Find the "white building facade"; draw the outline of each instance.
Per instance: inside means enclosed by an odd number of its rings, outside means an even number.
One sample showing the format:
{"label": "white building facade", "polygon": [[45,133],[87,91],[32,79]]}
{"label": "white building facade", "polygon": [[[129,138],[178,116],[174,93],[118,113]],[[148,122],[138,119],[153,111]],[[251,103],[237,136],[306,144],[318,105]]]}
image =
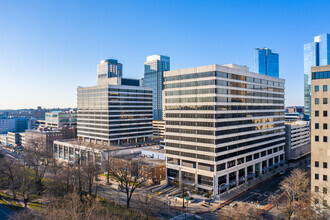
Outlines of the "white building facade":
{"label": "white building facade", "polygon": [[153,120],[152,109],[152,88],[143,87],[140,80],[121,78],[109,78],[98,81],[99,85],[90,87],[80,87],[77,89],[78,93],[78,115],[77,136],[80,141],[104,145],[118,145],[130,143],[136,143],[146,141],[152,137],[153,133],[152,118]]}
{"label": "white building facade", "polygon": [[213,65],[170,71],[165,72],[165,141],[167,172],[167,180],[177,182],[185,181],[204,191],[213,191],[214,195],[230,190],[252,179],[260,176],[283,164],[285,160],[284,153],[285,138],[284,125],[284,79],[277,78],[250,72],[247,67],[230,64],[222,66],[218,65]]}

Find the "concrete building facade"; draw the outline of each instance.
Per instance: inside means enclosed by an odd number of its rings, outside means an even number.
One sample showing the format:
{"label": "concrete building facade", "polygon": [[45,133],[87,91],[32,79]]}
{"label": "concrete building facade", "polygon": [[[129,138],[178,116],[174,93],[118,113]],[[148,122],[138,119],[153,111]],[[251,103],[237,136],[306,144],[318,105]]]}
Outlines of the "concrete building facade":
{"label": "concrete building facade", "polygon": [[310,135],[310,125],[309,121],[297,121],[292,123],[286,122],[285,125],[286,140],[285,151],[285,155],[286,161],[295,160],[296,160],[309,154],[310,154],[311,150]]}
{"label": "concrete building facade", "polygon": [[45,113],[45,124],[40,126],[42,127],[61,128],[59,127],[69,126],[67,127],[77,126],[77,112],[75,111],[52,111],[54,112],[49,112]]}
{"label": "concrete building facade", "polygon": [[312,75],[311,86],[311,157],[311,190],[316,196],[314,203],[323,206],[330,205],[329,191],[330,183],[330,163],[330,132],[329,128],[330,124],[329,92],[330,88],[330,64],[325,66],[319,66],[311,68]]}
{"label": "concrete building facade", "polygon": [[104,145],[118,145],[142,142],[151,138],[153,134],[152,119],[152,89],[141,86],[141,80],[121,78],[108,78],[110,79],[99,80],[98,86],[86,87],[80,87],[77,89],[78,95],[78,124],[77,128],[78,134],[78,138],[80,141]]}
{"label": "concrete building facade", "polygon": [[170,71],[165,72],[165,144],[168,181],[179,182],[183,181],[205,191],[213,191],[214,195],[230,190],[283,164],[285,160],[284,153],[285,138],[284,125],[284,80],[270,76],[249,72],[248,67],[230,64],[228,65],[213,65]]}

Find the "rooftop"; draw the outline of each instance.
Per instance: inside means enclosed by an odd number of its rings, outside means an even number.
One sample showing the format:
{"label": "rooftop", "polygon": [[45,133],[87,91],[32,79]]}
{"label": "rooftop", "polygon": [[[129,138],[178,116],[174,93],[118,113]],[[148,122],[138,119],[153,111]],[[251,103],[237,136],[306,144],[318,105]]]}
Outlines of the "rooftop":
{"label": "rooftop", "polygon": [[126,155],[121,155],[116,157],[116,158],[128,160],[139,160],[139,163],[143,165],[152,166],[152,167],[157,166],[165,165],[165,160],[156,159],[140,156],[140,154],[130,154]]}

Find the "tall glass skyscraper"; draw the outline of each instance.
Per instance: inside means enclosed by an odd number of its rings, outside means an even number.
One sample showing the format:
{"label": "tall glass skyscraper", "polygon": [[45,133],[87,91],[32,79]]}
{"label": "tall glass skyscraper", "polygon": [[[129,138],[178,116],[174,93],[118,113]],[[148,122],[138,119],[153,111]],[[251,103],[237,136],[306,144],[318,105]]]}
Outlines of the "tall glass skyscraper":
{"label": "tall glass skyscraper", "polygon": [[163,109],[162,102],[162,91],[164,87],[164,79],[163,72],[165,71],[169,71],[170,69],[170,57],[161,55],[153,55],[147,57],[147,61],[144,64],[144,78],[143,83],[145,87],[148,87],[153,88],[153,119],[156,120],[162,120],[162,113]]}
{"label": "tall glass skyscraper", "polygon": [[123,72],[123,68],[121,63],[118,62],[118,60],[112,59],[108,59],[106,60],[102,60],[97,66],[98,79],[110,78],[117,77],[122,77]]}
{"label": "tall glass skyscraper", "polygon": [[279,55],[276,53],[272,53],[271,49],[265,48],[255,48],[254,51],[254,72],[274,77],[279,77]]}
{"label": "tall glass skyscraper", "polygon": [[330,42],[330,34],[326,33],[314,37],[314,42],[304,44],[304,100],[305,114],[310,116],[311,102],[311,68],[312,66],[316,66],[329,65],[330,63],[330,45],[328,46]]}

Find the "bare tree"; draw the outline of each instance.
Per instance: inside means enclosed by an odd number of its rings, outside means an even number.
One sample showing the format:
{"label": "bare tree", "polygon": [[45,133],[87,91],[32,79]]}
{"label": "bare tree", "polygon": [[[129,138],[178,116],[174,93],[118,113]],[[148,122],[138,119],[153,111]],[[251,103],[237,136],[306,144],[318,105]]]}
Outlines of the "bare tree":
{"label": "bare tree", "polygon": [[160,203],[157,197],[147,194],[139,194],[137,197],[137,205],[140,210],[144,213],[147,219],[149,219],[150,215],[154,209],[160,208]]}
{"label": "bare tree", "polygon": [[27,166],[34,170],[36,188],[39,195],[40,195],[43,190],[43,183],[42,181],[47,170],[52,163],[54,163],[54,158],[53,154],[51,150],[47,148],[46,143],[43,139],[32,139],[34,140],[30,140],[28,146],[30,146],[26,149],[25,158],[25,162]]}
{"label": "bare tree", "polygon": [[139,174],[139,161],[137,160],[127,160],[115,159],[111,159],[110,174],[112,175],[119,181],[120,187],[124,189],[126,194],[126,204],[127,208],[129,208],[130,202],[133,194],[138,187],[145,181]]}
{"label": "bare tree", "polygon": [[13,200],[18,200],[16,191],[19,189],[20,183],[19,184],[20,163],[15,158],[7,157],[5,158],[1,158],[0,161],[0,173],[3,186],[3,188],[7,188],[10,189],[13,195]]}
{"label": "bare tree", "polygon": [[260,217],[259,209],[256,203],[255,203],[236,202],[235,206],[227,206],[221,209],[219,212],[218,218],[222,220],[242,220],[240,219],[249,220],[259,220],[263,219],[261,215]]}
{"label": "bare tree", "polygon": [[30,202],[30,194],[34,192],[36,187],[34,176],[31,171],[30,169],[29,169],[24,165],[20,167],[20,172],[18,175],[20,182],[20,184],[19,191],[23,199],[24,205],[26,209],[27,207],[28,202]]}

